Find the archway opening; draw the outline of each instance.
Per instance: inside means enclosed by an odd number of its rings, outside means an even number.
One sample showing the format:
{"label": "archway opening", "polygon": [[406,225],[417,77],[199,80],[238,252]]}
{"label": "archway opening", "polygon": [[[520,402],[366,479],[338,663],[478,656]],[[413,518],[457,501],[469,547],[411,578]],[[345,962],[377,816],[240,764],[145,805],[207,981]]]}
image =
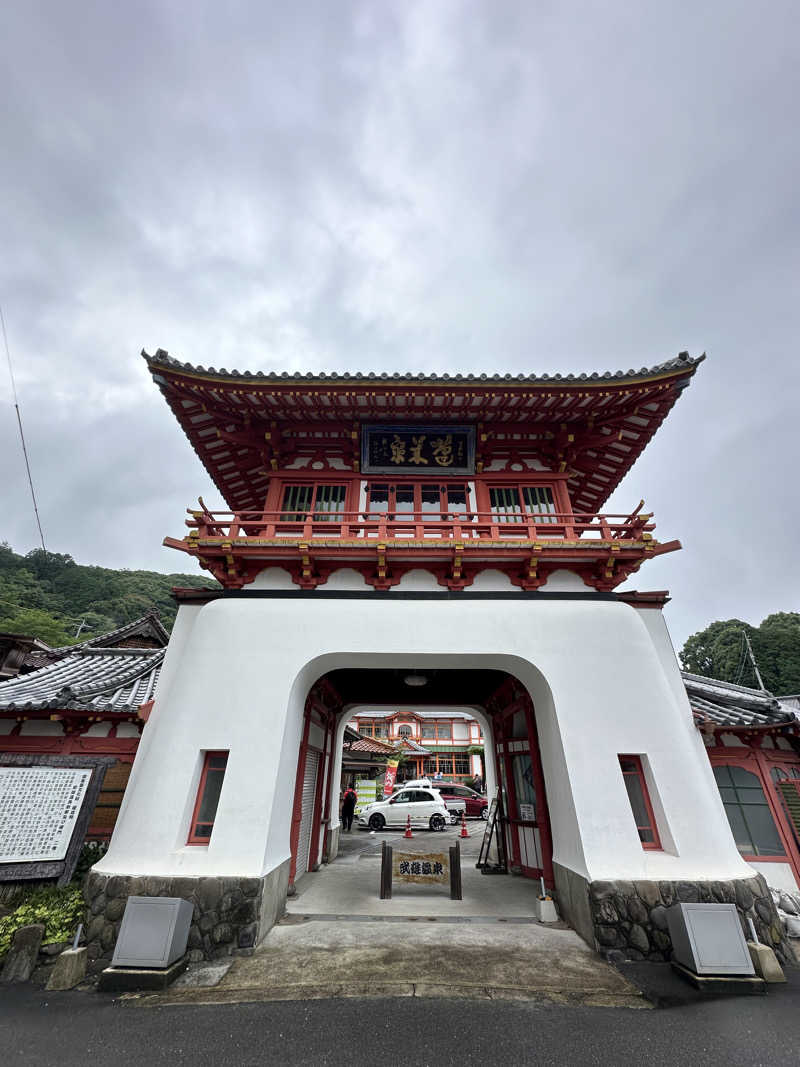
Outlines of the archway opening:
{"label": "archway opening", "polygon": [[[295,780],[291,838],[291,886],[336,858],[343,843],[341,805],[346,790],[357,783],[380,807],[379,818],[364,818],[358,812],[351,833],[369,832],[396,840],[409,811],[422,809],[389,802],[404,799],[421,802],[424,796],[415,797],[413,786],[427,787],[445,798],[447,808],[466,815],[466,799],[471,791],[470,820],[481,820],[471,834],[482,838],[485,814],[497,807],[494,866],[553,886],[551,829],[533,699],[520,680],[505,670],[424,666],[411,662],[390,667],[349,667],[330,670],[312,685],[305,699],[303,728]],[[384,758],[367,759],[371,749],[383,752]],[[400,762],[394,775],[386,772],[387,764]],[[364,742],[353,753],[353,736]]]}

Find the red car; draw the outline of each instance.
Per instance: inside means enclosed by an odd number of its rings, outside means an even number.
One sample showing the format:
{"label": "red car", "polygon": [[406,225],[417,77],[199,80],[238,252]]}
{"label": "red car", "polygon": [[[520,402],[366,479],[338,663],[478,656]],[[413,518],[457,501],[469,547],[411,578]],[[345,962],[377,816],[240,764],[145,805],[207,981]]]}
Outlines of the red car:
{"label": "red car", "polygon": [[444,801],[453,800],[464,800],[466,805],[465,815],[469,817],[478,817],[484,819],[488,818],[488,802],[486,798],[472,789],[462,784],[445,781],[437,781],[431,780],[433,787],[439,790]]}

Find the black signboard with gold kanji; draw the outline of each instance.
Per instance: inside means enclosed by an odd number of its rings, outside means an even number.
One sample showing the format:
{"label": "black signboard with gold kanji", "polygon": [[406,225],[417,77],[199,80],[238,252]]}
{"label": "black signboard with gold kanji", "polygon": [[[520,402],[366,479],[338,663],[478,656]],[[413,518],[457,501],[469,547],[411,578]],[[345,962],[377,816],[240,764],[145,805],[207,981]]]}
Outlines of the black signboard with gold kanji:
{"label": "black signboard with gold kanji", "polygon": [[475,426],[454,426],[445,424],[437,426],[407,426],[367,425],[362,428],[362,472],[366,474],[382,474],[397,473],[470,475],[475,471]]}

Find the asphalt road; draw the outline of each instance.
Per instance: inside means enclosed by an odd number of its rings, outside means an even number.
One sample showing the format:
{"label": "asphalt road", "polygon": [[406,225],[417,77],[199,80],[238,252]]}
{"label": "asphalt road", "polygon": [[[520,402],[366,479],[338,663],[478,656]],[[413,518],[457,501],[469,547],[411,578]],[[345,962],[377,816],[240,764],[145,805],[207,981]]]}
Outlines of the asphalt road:
{"label": "asphalt road", "polygon": [[202,1065],[326,1065],[380,1063],[382,1067],[524,1065],[677,1065],[743,1067],[800,1063],[800,971],[793,970],[788,986],[774,987],[766,997],[740,997],[702,1001],[673,984],[664,971],[664,990],[675,1006],[644,1010],[568,1007],[549,1004],[408,998],[389,1000],[334,1000],[162,1008],[145,1008],[97,994],[77,993],[47,994],[27,986],[3,988],[0,994],[0,1061],[4,1065],[62,1066],[116,1063],[129,1067],[183,1064]]}

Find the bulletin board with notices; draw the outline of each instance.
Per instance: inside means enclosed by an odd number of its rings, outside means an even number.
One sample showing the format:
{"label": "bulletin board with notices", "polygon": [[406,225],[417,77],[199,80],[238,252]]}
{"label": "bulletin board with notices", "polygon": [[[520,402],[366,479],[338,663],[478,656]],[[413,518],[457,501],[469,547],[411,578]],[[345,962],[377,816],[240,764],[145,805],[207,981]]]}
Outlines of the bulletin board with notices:
{"label": "bulletin board with notices", "polygon": [[0,756],[0,882],[36,879],[56,879],[63,885],[71,877],[94,809],[107,766],[114,761],[114,757],[75,757],[4,754]]}

